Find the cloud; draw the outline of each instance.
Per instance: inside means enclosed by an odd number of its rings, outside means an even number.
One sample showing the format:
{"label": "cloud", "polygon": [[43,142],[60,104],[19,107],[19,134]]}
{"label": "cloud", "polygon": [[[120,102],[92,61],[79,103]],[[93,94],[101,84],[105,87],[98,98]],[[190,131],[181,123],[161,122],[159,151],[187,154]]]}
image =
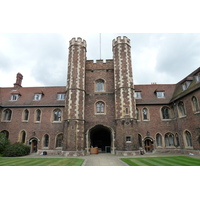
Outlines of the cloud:
{"label": "cloud", "polygon": [[184,76],[186,76],[194,70],[199,67],[200,59],[199,54],[200,56],[200,34],[167,34],[163,39],[160,44],[158,50],[157,61],[156,70],[159,72],[166,73],[169,77],[171,76],[175,76],[179,79],[184,78]]}

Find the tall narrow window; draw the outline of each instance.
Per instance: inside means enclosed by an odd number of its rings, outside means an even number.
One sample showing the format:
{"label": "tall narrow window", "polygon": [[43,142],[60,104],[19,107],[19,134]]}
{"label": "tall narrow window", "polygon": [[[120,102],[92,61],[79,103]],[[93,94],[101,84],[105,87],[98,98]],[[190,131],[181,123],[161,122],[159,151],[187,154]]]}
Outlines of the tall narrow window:
{"label": "tall narrow window", "polygon": [[194,112],[198,112],[199,111],[199,107],[197,99],[194,95],[192,98],[192,104],[193,110]]}
{"label": "tall narrow window", "polygon": [[6,109],[5,111],[4,109],[4,118],[2,118],[6,121],[10,121],[11,120],[12,112],[10,109]]}
{"label": "tall narrow window", "polygon": [[96,105],[96,113],[105,113],[105,106],[104,102],[97,102]]}
{"label": "tall narrow window", "polygon": [[165,119],[170,119],[170,109],[169,108],[165,106],[166,107],[164,107],[161,109],[162,113],[162,118]]}
{"label": "tall narrow window", "polygon": [[142,113],[143,111],[143,120],[148,120],[148,112],[147,108],[143,108]]}
{"label": "tall narrow window", "polygon": [[29,116],[29,112],[26,108],[26,110],[24,110],[24,114],[23,119],[25,121],[27,121]]}
{"label": "tall narrow window", "polygon": [[58,136],[57,134],[56,141],[56,147],[62,147],[63,138],[63,134],[59,134]]}
{"label": "tall narrow window", "polygon": [[178,106],[179,112],[179,116],[181,117],[186,115],[185,106],[184,108],[184,103],[183,102],[179,102]]}
{"label": "tall narrow window", "polygon": [[22,131],[21,134],[21,142],[24,143],[25,143],[26,136],[26,132],[24,131]]}
{"label": "tall narrow window", "polygon": [[104,92],[104,80],[100,79],[96,81],[96,91],[99,92]]}
{"label": "tall narrow window", "polygon": [[142,147],[142,138],[140,134],[138,134],[138,143],[139,147]]}
{"label": "tall narrow window", "polygon": [[180,146],[179,137],[177,133],[175,135],[175,144],[178,148]]}
{"label": "tall narrow window", "polygon": [[162,147],[162,136],[158,133],[156,136],[156,142],[158,147]]}
{"label": "tall narrow window", "polygon": [[44,147],[48,147],[49,145],[49,135],[45,134],[44,137],[44,145],[43,143]]}
{"label": "tall narrow window", "polygon": [[54,110],[53,114],[54,112],[54,121],[61,121],[61,113],[62,115],[61,110],[57,109],[55,110]]}
{"label": "tall narrow window", "polygon": [[187,145],[188,147],[192,147],[192,138],[190,132],[186,131],[185,134]]}
{"label": "tall narrow window", "polygon": [[0,132],[3,133],[4,133],[7,139],[9,138],[9,132],[7,130],[4,130]]}
{"label": "tall narrow window", "polygon": [[36,120],[37,122],[41,121],[41,110],[37,109],[36,112]]}
{"label": "tall narrow window", "polygon": [[169,146],[174,146],[174,135],[170,133],[166,133],[168,134],[165,134],[165,143],[166,147]]}

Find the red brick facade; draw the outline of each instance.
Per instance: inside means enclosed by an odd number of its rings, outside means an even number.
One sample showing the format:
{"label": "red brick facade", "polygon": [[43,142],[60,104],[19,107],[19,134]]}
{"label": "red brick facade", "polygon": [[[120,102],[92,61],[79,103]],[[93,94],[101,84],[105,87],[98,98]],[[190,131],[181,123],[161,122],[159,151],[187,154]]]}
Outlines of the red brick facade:
{"label": "red brick facade", "polygon": [[100,152],[108,152],[119,155],[133,155],[138,154],[140,149],[144,149],[147,152],[192,152],[200,149],[200,109],[199,105],[200,93],[200,67],[177,84],[166,84],[134,85],[133,81],[130,40],[126,37],[117,37],[113,42],[112,46],[113,50],[113,59],[104,61],[100,60],[95,61],[86,60],[86,52],[87,50],[86,41],[79,38],[70,40],[69,50],[67,83],[67,87],[37,87],[27,88],[22,87],[22,82],[23,76],[18,72],[16,82],[12,88],[0,88],[0,131],[5,133],[12,143],[19,141],[27,144],[31,146],[31,152],[41,152],[46,151],[50,154],[62,154],[66,156],[77,155],[83,155],[91,153],[89,148],[98,147]]}

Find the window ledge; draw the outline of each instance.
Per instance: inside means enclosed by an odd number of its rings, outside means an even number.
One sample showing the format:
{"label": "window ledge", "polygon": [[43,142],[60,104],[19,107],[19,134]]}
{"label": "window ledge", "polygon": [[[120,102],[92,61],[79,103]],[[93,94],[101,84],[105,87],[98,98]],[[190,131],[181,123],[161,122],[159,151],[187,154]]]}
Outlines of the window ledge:
{"label": "window ledge", "polygon": [[54,124],[58,123],[57,124],[62,123],[62,121],[54,121],[51,123],[56,123]]}
{"label": "window ledge", "polygon": [[173,119],[162,119],[162,121],[171,121]]}
{"label": "window ledge", "polygon": [[180,116],[179,119],[186,118],[187,116],[185,114],[184,116]]}
{"label": "window ledge", "polygon": [[129,144],[133,142],[129,141],[126,141],[126,143],[130,143]]}
{"label": "window ledge", "polygon": [[36,124],[40,124],[42,122],[40,121],[35,121],[34,123]]}
{"label": "window ledge", "polygon": [[106,113],[95,113],[95,115],[106,115]]}
{"label": "window ledge", "polygon": [[200,111],[195,111],[194,113],[195,115],[200,114]]}

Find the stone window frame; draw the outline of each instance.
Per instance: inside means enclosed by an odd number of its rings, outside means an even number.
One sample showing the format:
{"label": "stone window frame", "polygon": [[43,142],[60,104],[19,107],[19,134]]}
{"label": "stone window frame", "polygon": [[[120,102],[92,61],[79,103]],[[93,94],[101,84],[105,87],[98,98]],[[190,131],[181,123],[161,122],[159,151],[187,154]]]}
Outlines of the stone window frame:
{"label": "stone window frame", "polygon": [[[95,80],[94,87],[94,92],[97,93],[102,93],[106,92],[106,82],[103,78],[99,78]],[[103,84],[103,90],[97,90],[97,85],[98,81],[101,81]]]}
{"label": "stone window frame", "polygon": [[[35,110],[34,118],[34,122],[37,123],[41,123],[42,115],[42,113],[41,108],[40,110],[39,108]],[[40,120],[36,120],[38,119],[38,111],[40,111]]]}
{"label": "stone window frame", "polygon": [[125,137],[126,144],[127,143],[132,143],[132,137],[129,135]]}
{"label": "stone window frame", "polygon": [[[161,116],[162,121],[167,121],[171,120],[171,114],[172,116],[171,112],[171,108],[168,106],[163,106],[160,108]],[[168,109],[168,118],[164,115],[166,115],[165,110]]]}
{"label": "stone window frame", "polygon": [[[106,115],[106,105],[105,101],[101,100],[97,100],[94,105],[95,115]],[[97,104],[99,103],[103,103],[104,105],[104,112],[97,112]]]}
{"label": "stone window frame", "polygon": [[199,103],[198,100],[196,96],[194,96],[191,98],[192,108],[193,111],[195,115],[195,113],[200,113]]}
{"label": "stone window frame", "polygon": [[24,129],[20,131],[19,134],[18,141],[24,144],[26,143],[27,134],[27,130],[26,132]]}
{"label": "stone window frame", "polygon": [[43,149],[49,149],[50,143],[50,138],[49,134],[44,134],[42,138],[42,145]]}
{"label": "stone window frame", "polygon": [[28,122],[29,121],[30,111],[29,109],[25,108],[22,113],[22,122]]}
{"label": "stone window frame", "polygon": [[[62,133],[58,133],[55,138],[55,148],[57,149],[61,149],[62,147],[64,136],[64,134]],[[63,138],[58,138],[61,137]],[[59,145],[58,146],[58,144],[59,144]]]}
{"label": "stone window frame", "polygon": [[[12,120],[13,113],[12,109],[9,108],[5,108],[2,112],[3,113],[2,116],[2,121],[5,122],[11,122]],[[6,111],[9,111],[9,114],[6,113]]]}
{"label": "stone window frame", "polygon": [[[145,108],[142,108],[141,113],[142,111],[142,120],[145,121],[150,121],[150,113],[148,108],[147,107],[143,107]],[[147,116],[147,119],[144,119],[144,109],[148,110],[147,111],[147,115],[146,113]]]}
{"label": "stone window frame", "polygon": [[183,136],[184,143],[186,148],[193,149],[192,135],[190,131],[186,130],[182,133],[185,133],[183,134],[184,138]]}
{"label": "stone window frame", "polygon": [[[63,117],[63,115],[62,117],[63,113],[61,109],[59,108],[55,108],[54,110],[53,108],[52,115],[52,123],[62,123]],[[56,116],[58,117],[56,120],[55,116],[56,118],[55,112],[58,112],[56,111],[60,111],[60,116]]]}
{"label": "stone window frame", "polygon": [[164,137],[165,145],[166,148],[174,148],[175,146],[174,138],[174,134],[170,132],[166,133]]}
{"label": "stone window frame", "polygon": [[[156,144],[158,148],[162,148],[163,146],[163,137],[161,133],[157,133],[155,139],[156,137]],[[159,136],[160,138],[161,139],[158,138]]]}
{"label": "stone window frame", "polygon": [[138,135],[138,144],[139,148],[143,148],[143,141],[142,136],[139,132]]}
{"label": "stone window frame", "polygon": [[179,118],[186,117],[186,111],[185,106],[183,101],[180,101],[177,106],[178,106],[178,114]]}

